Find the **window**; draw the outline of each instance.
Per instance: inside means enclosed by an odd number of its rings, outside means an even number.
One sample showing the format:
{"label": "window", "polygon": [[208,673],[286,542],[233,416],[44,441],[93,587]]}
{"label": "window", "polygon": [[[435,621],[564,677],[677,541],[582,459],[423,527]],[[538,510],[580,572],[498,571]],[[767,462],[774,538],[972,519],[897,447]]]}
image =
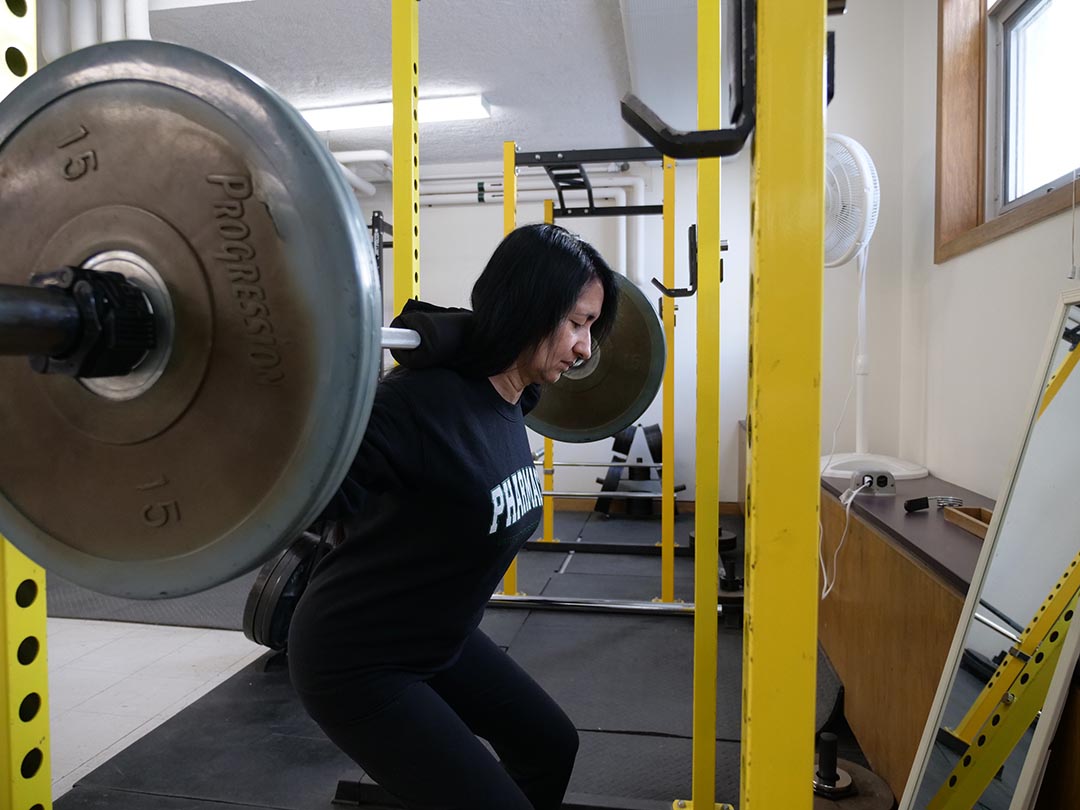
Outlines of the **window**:
{"label": "window", "polygon": [[991,103],[996,111],[996,127],[991,127],[995,159],[988,184],[994,196],[990,210],[997,214],[1073,180],[1073,170],[1080,165],[1080,107],[1075,96],[1074,84],[1080,65],[1077,48],[1080,31],[1080,0],[1011,0],[993,4],[989,13],[989,63],[994,65]]}
{"label": "window", "polygon": [[935,261],[940,263],[1068,208],[1073,200],[1073,172],[1080,163],[1080,112],[1075,85],[1080,73],[1080,0],[939,0],[939,20]]}

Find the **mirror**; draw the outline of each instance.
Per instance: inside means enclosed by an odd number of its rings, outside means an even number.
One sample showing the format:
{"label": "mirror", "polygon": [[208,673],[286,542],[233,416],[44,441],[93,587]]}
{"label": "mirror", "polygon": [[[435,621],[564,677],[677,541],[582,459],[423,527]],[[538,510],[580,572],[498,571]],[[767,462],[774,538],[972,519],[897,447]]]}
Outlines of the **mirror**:
{"label": "mirror", "polygon": [[1039,381],[1012,475],[999,500],[992,519],[900,810],[1017,810],[1031,804],[1049,739],[1046,729],[1055,725],[1063,694],[1075,661],[1077,634],[1067,634],[1080,585],[1080,419],[1080,290],[1064,296],[1055,318]]}

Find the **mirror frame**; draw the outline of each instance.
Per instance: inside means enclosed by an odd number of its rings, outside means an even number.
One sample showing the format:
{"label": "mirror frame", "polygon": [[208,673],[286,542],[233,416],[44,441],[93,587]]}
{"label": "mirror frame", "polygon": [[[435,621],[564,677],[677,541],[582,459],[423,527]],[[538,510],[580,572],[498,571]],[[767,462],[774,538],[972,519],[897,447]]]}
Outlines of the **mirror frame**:
{"label": "mirror frame", "polygon": [[[1051,367],[1068,311],[1074,305],[1080,306],[1080,287],[1061,292],[1055,311],[1056,316],[1039,367],[1041,373],[1036,380],[1027,413],[1028,418],[1021,431],[1009,474],[996,504],[970,585],[917,752],[899,806],[899,810],[920,810],[914,806],[937,736],[946,703],[958,673],[963,647],[998,540],[999,527],[1007,508],[1047,383],[1053,371]],[[1051,741],[1057,726],[1080,651],[1080,630],[1066,634],[1057,666],[1008,810],[1026,810],[1033,805],[1041,783]]]}

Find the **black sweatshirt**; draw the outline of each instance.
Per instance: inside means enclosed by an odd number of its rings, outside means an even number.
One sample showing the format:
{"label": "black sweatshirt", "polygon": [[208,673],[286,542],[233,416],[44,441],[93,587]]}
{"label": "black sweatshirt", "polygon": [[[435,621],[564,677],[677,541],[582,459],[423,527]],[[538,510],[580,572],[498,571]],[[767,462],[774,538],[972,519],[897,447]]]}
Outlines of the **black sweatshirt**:
{"label": "black sweatshirt", "polygon": [[540,521],[542,500],[522,417],[539,397],[535,386],[527,389],[518,405],[508,403],[485,377],[471,377],[447,368],[398,369],[379,384],[364,440],[346,479],[325,515],[345,519],[347,539],[319,564],[292,620],[289,649],[295,687],[310,698],[327,697],[359,676],[375,698],[381,673],[391,670],[430,674],[453,664],[465,639],[478,625],[487,602],[514,557]]}

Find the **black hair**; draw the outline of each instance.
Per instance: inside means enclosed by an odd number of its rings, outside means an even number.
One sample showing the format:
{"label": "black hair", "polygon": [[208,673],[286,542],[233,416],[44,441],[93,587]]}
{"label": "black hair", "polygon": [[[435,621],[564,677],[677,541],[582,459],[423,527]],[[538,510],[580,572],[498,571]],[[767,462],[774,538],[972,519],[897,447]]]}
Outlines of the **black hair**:
{"label": "black hair", "polygon": [[597,345],[607,337],[615,321],[618,298],[615,274],[593,246],[561,227],[547,224],[521,226],[506,236],[495,250],[472,289],[471,300],[474,316],[470,351],[474,371],[490,377],[511,367],[523,352],[536,349],[567,317],[584,288],[595,279],[603,288],[603,307],[591,329],[592,340]]}

